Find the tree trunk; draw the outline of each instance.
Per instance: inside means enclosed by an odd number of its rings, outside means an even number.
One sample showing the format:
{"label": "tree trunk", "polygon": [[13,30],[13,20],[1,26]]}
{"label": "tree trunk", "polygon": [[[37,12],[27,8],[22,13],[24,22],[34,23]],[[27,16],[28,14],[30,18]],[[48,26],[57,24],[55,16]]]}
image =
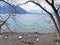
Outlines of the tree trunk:
{"label": "tree trunk", "polygon": [[0,26],[0,36],[1,34],[1,24]]}
{"label": "tree trunk", "polygon": [[60,39],[60,18],[57,14],[56,17],[57,21],[58,31],[57,29],[59,36],[59,41]]}
{"label": "tree trunk", "polygon": [[0,33],[1,31],[1,24],[0,26]]}

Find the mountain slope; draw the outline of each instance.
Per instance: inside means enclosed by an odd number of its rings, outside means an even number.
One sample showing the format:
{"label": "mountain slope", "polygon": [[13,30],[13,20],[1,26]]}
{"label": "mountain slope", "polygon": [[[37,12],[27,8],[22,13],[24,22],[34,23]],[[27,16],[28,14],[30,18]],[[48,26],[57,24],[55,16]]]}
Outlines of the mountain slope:
{"label": "mountain slope", "polygon": [[14,14],[15,12],[14,8],[16,9],[16,13],[19,14],[27,14],[28,12],[23,9],[22,8],[18,6],[13,6],[15,7],[13,8],[4,2],[0,1],[0,14]]}

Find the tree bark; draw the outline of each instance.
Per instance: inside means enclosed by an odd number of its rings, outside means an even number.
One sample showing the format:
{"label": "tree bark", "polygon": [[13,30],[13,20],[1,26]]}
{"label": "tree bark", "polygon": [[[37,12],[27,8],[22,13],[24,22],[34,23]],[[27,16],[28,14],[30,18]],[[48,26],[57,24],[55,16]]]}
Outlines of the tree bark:
{"label": "tree bark", "polygon": [[1,34],[1,28],[2,26],[0,24],[0,36]]}
{"label": "tree bark", "polygon": [[60,17],[57,17],[56,16],[58,25],[59,31],[60,34]]}
{"label": "tree bark", "polygon": [[57,22],[58,29],[57,32],[58,30],[59,39],[56,41],[60,42],[60,19],[59,15],[55,15]]}
{"label": "tree bark", "polygon": [[1,31],[1,25],[0,27],[0,33]]}

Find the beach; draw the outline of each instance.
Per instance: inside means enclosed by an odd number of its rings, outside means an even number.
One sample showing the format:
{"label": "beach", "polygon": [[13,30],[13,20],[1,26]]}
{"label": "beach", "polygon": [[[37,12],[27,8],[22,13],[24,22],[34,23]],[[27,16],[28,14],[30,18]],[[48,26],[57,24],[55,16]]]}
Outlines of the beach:
{"label": "beach", "polygon": [[[57,40],[57,36],[56,33],[44,33],[32,32],[34,33],[28,32],[19,32],[21,33],[13,32],[2,32],[0,36],[0,45],[57,45],[57,42],[54,40]],[[1,37],[1,35],[2,35],[2,36]]]}

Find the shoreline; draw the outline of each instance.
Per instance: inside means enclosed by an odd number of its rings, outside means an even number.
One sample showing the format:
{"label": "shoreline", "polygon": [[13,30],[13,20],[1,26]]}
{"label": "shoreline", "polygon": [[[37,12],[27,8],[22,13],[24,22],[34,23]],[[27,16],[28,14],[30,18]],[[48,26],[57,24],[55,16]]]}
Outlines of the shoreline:
{"label": "shoreline", "polygon": [[[56,41],[55,43],[54,40],[57,39],[57,37],[56,33],[43,33],[33,32],[35,33],[29,32],[19,32],[21,33],[13,32],[2,32],[2,36],[3,34],[2,38],[0,35],[0,45],[56,45]],[[4,34],[5,34],[5,35],[4,36]]]}

